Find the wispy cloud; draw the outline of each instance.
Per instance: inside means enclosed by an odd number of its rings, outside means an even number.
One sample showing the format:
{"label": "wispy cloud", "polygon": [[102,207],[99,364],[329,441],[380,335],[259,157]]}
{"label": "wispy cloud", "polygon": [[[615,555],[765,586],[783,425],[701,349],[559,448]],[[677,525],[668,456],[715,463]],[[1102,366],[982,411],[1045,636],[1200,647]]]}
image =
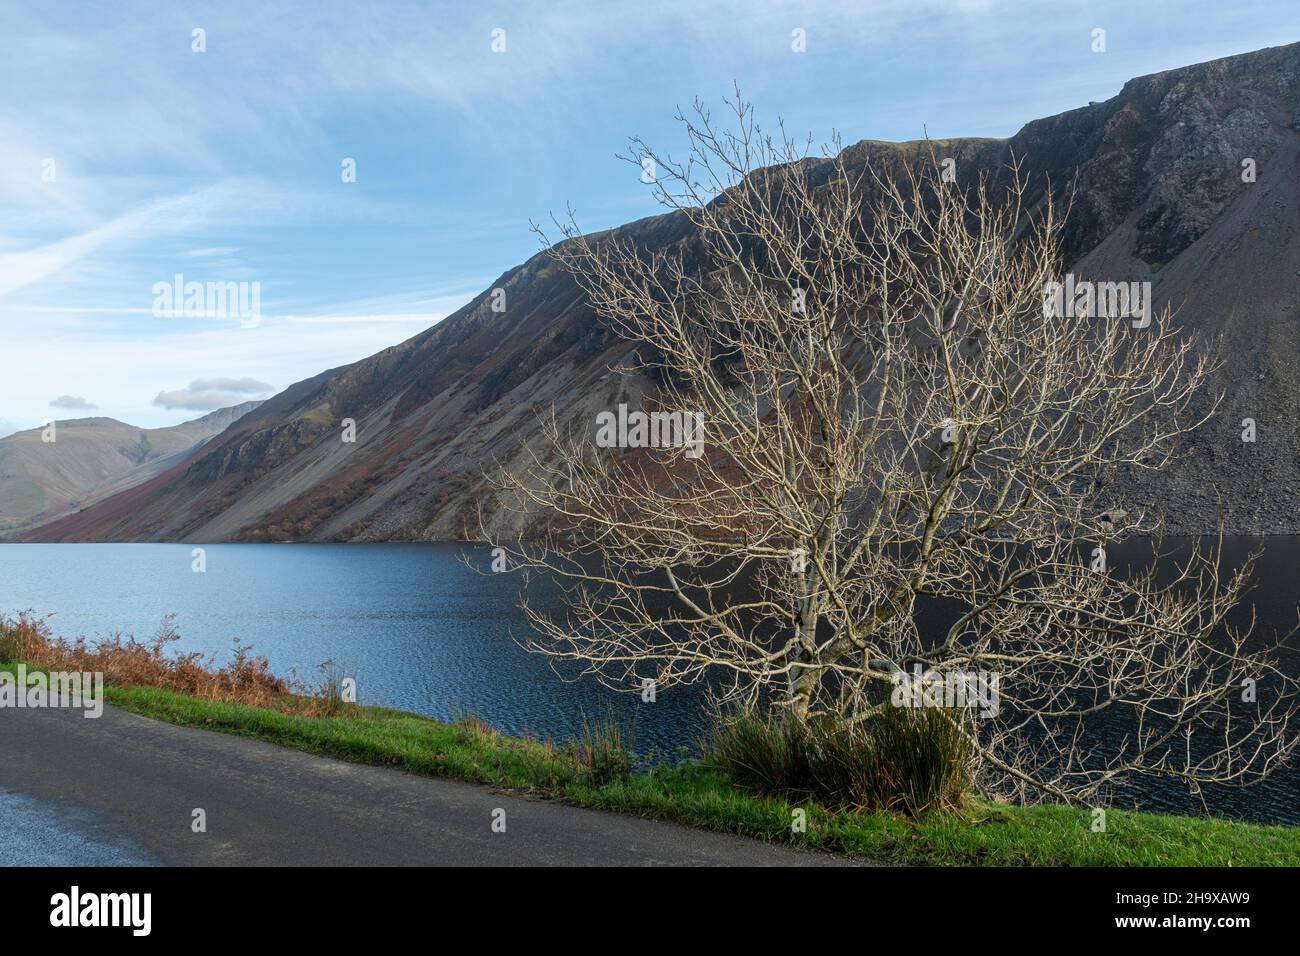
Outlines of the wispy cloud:
{"label": "wispy cloud", "polygon": [[125,212],[82,232],[23,251],[0,253],[0,298],[58,275],[92,254],[101,253],[119,256],[142,244],[170,236],[187,235],[214,223],[228,222],[231,217],[277,213],[289,221],[294,221],[290,208],[295,199],[303,199],[258,179],[242,178],[199,186],[185,192],[148,200]]}
{"label": "wispy cloud", "polygon": [[129,243],[164,229],[169,231],[193,225],[192,215],[199,206],[195,201],[197,196],[192,194],[152,202],[141,208],[86,231],[29,251],[14,253],[0,253],[0,297],[55,275],[109,243]]}

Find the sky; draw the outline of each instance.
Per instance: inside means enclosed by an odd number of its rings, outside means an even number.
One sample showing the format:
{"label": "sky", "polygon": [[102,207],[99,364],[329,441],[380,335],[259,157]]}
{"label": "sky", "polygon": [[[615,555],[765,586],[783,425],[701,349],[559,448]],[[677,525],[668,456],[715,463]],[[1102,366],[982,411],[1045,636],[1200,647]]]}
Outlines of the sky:
{"label": "sky", "polygon": [[[0,15],[0,435],[58,420],[101,414],[147,428],[173,424],[225,405],[269,395],[318,372],[363,358],[437,323],[540,248],[530,226],[572,206],[583,229],[603,229],[658,212],[638,168],[616,158],[634,134],[671,153],[684,142],[673,113],[698,97],[719,108],[737,83],[762,120],[824,141],[837,131],[844,141],[1013,135],[1025,122],[1111,97],[1132,77],[1300,39],[1300,5],[1291,0],[1094,2],[1006,0],[717,0],[515,0],[509,3],[182,2],[85,4],[50,0],[5,0]],[[244,293],[243,307],[221,311],[212,290]],[[1105,52],[1094,52],[1097,29],[1105,30]]]}

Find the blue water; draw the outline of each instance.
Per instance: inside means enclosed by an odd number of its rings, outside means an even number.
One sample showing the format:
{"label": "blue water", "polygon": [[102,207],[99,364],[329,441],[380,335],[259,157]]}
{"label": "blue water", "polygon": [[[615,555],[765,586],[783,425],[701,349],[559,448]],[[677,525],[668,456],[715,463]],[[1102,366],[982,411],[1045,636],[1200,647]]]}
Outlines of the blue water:
{"label": "blue water", "polygon": [[[56,635],[93,641],[121,633],[144,639],[155,633],[166,615],[173,614],[182,640],[174,647],[216,655],[219,663],[229,659],[235,639],[253,646],[253,653],[267,657],[274,673],[319,685],[322,663],[332,660],[342,673],[356,678],[361,703],[413,711],[444,719],[468,711],[513,735],[526,731],[559,741],[581,736],[583,715],[604,718],[612,706],[623,725],[633,727],[636,751],[674,758],[683,747],[693,750],[703,726],[703,694],[693,689],[659,691],[653,703],[642,703],[639,694],[614,693],[587,679],[559,679],[548,660],[523,650],[515,639],[529,632],[518,606],[519,577],[490,573],[490,554],[457,544],[385,544],[205,545],[206,572],[193,572],[190,544],[0,544],[0,614],[30,609],[47,616]],[[530,598],[547,605],[544,593]]]}
{"label": "blue water", "polygon": [[[226,662],[237,639],[269,659],[273,672],[318,685],[321,664],[331,659],[344,674],[357,678],[360,701],[445,718],[467,711],[514,735],[526,732],[560,741],[581,736],[583,715],[603,717],[611,706],[623,724],[634,726],[634,748],[663,760],[695,749],[705,727],[705,696],[699,688],[660,689],[655,703],[642,703],[638,694],[617,694],[571,673],[562,681],[547,659],[527,652],[515,640],[529,632],[518,606],[518,577],[490,573],[487,551],[457,544],[275,545],[206,545],[206,573],[193,573],[190,544],[28,545],[0,544],[0,614],[31,608],[46,616],[57,635],[97,640],[119,632],[147,639],[168,614],[175,614],[183,651],[197,650]],[[1300,537],[1269,538],[1250,598],[1261,636],[1294,629],[1300,600]],[[1208,810],[1219,815],[1300,825],[1300,769],[1292,765],[1258,786],[1206,794]],[[1157,782],[1120,795],[1119,804],[1173,812],[1205,813],[1205,807],[1181,789]],[[1112,568],[1119,572],[1129,559],[1145,560],[1139,544],[1111,551]],[[1229,565],[1235,565],[1257,541],[1235,538],[1225,550]],[[559,610],[544,590],[530,592],[530,600],[541,610]],[[1300,670],[1300,653],[1287,667]]]}

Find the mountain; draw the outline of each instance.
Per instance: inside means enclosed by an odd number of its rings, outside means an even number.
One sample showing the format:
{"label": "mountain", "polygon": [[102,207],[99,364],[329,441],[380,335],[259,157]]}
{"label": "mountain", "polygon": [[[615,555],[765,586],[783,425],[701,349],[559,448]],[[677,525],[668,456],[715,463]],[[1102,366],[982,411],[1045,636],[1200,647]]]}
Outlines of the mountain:
{"label": "mountain", "polygon": [[[1199,531],[1214,527],[1222,494],[1231,531],[1300,532],[1300,434],[1300,43],[1132,79],[1111,99],[1030,123],[1009,139],[965,139],[899,144],[865,141],[847,148],[847,161],[893,167],[933,151],[956,159],[959,183],[983,170],[1005,181],[1007,163],[1020,160],[1037,194],[1078,187],[1065,242],[1069,272],[1116,281],[1150,281],[1157,304],[1174,303],[1181,325],[1226,340],[1220,414],[1188,443],[1173,466],[1158,474],[1121,476],[1126,490],[1165,505],[1174,530]],[[280,393],[170,470],[81,512],[29,532],[29,540],[440,540],[473,534],[487,464],[518,461],[520,442],[537,442],[536,415],[553,402],[561,419],[593,421],[595,412],[637,398],[651,383],[609,372],[629,350],[593,317],[572,279],[541,254],[504,274],[492,287],[505,289],[507,311],[492,312],[490,289],[432,329],[360,362],[321,373]],[[650,248],[692,242],[685,217],[670,214],[630,223],[616,232]],[[518,531],[518,516],[490,511],[490,526]],[[1254,418],[1259,440],[1241,441],[1241,419]],[[340,439],[344,418],[357,422],[355,444]],[[1254,163],[1255,182],[1242,181],[1244,160]]]}
{"label": "mountain", "polygon": [[143,429],[103,416],[54,422],[53,442],[43,441],[43,428],[20,431],[0,439],[0,534],[8,534],[76,511],[150,479],[192,456],[203,444],[260,403],[250,402],[212,412],[200,418],[171,427]]}

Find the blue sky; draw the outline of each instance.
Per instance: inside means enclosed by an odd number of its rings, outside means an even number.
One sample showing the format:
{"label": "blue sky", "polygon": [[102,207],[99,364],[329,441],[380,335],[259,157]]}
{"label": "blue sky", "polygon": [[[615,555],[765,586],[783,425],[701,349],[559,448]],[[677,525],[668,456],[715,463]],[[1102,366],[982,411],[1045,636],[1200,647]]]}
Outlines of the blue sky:
{"label": "blue sky", "polygon": [[[73,3],[20,0],[0,12],[0,432],[92,413],[151,427],[191,419],[218,400],[261,396],[330,367],[360,359],[432,325],[538,249],[528,224],[573,204],[583,228],[600,229],[656,212],[637,169],[615,159],[633,133],[671,150],[682,142],[671,115],[696,96],[718,104],[737,81],[760,115],[821,139],[838,129],[845,140],[1011,135],[1026,121],[1110,97],[1133,76],[1300,39],[1300,5],[1293,2],[1071,2],[1067,0],[865,0],[855,3],[679,0],[434,3]],[[179,273],[188,281],[260,283],[261,321],[154,315],[154,285]],[[1093,29],[1106,29],[1106,52],[1091,51]],[[356,182],[341,181],[343,159],[356,161]],[[790,49],[794,29],[806,31],[806,53]],[[505,52],[492,50],[492,30],[505,30]],[[194,52],[193,29],[203,29],[207,52]]]}

